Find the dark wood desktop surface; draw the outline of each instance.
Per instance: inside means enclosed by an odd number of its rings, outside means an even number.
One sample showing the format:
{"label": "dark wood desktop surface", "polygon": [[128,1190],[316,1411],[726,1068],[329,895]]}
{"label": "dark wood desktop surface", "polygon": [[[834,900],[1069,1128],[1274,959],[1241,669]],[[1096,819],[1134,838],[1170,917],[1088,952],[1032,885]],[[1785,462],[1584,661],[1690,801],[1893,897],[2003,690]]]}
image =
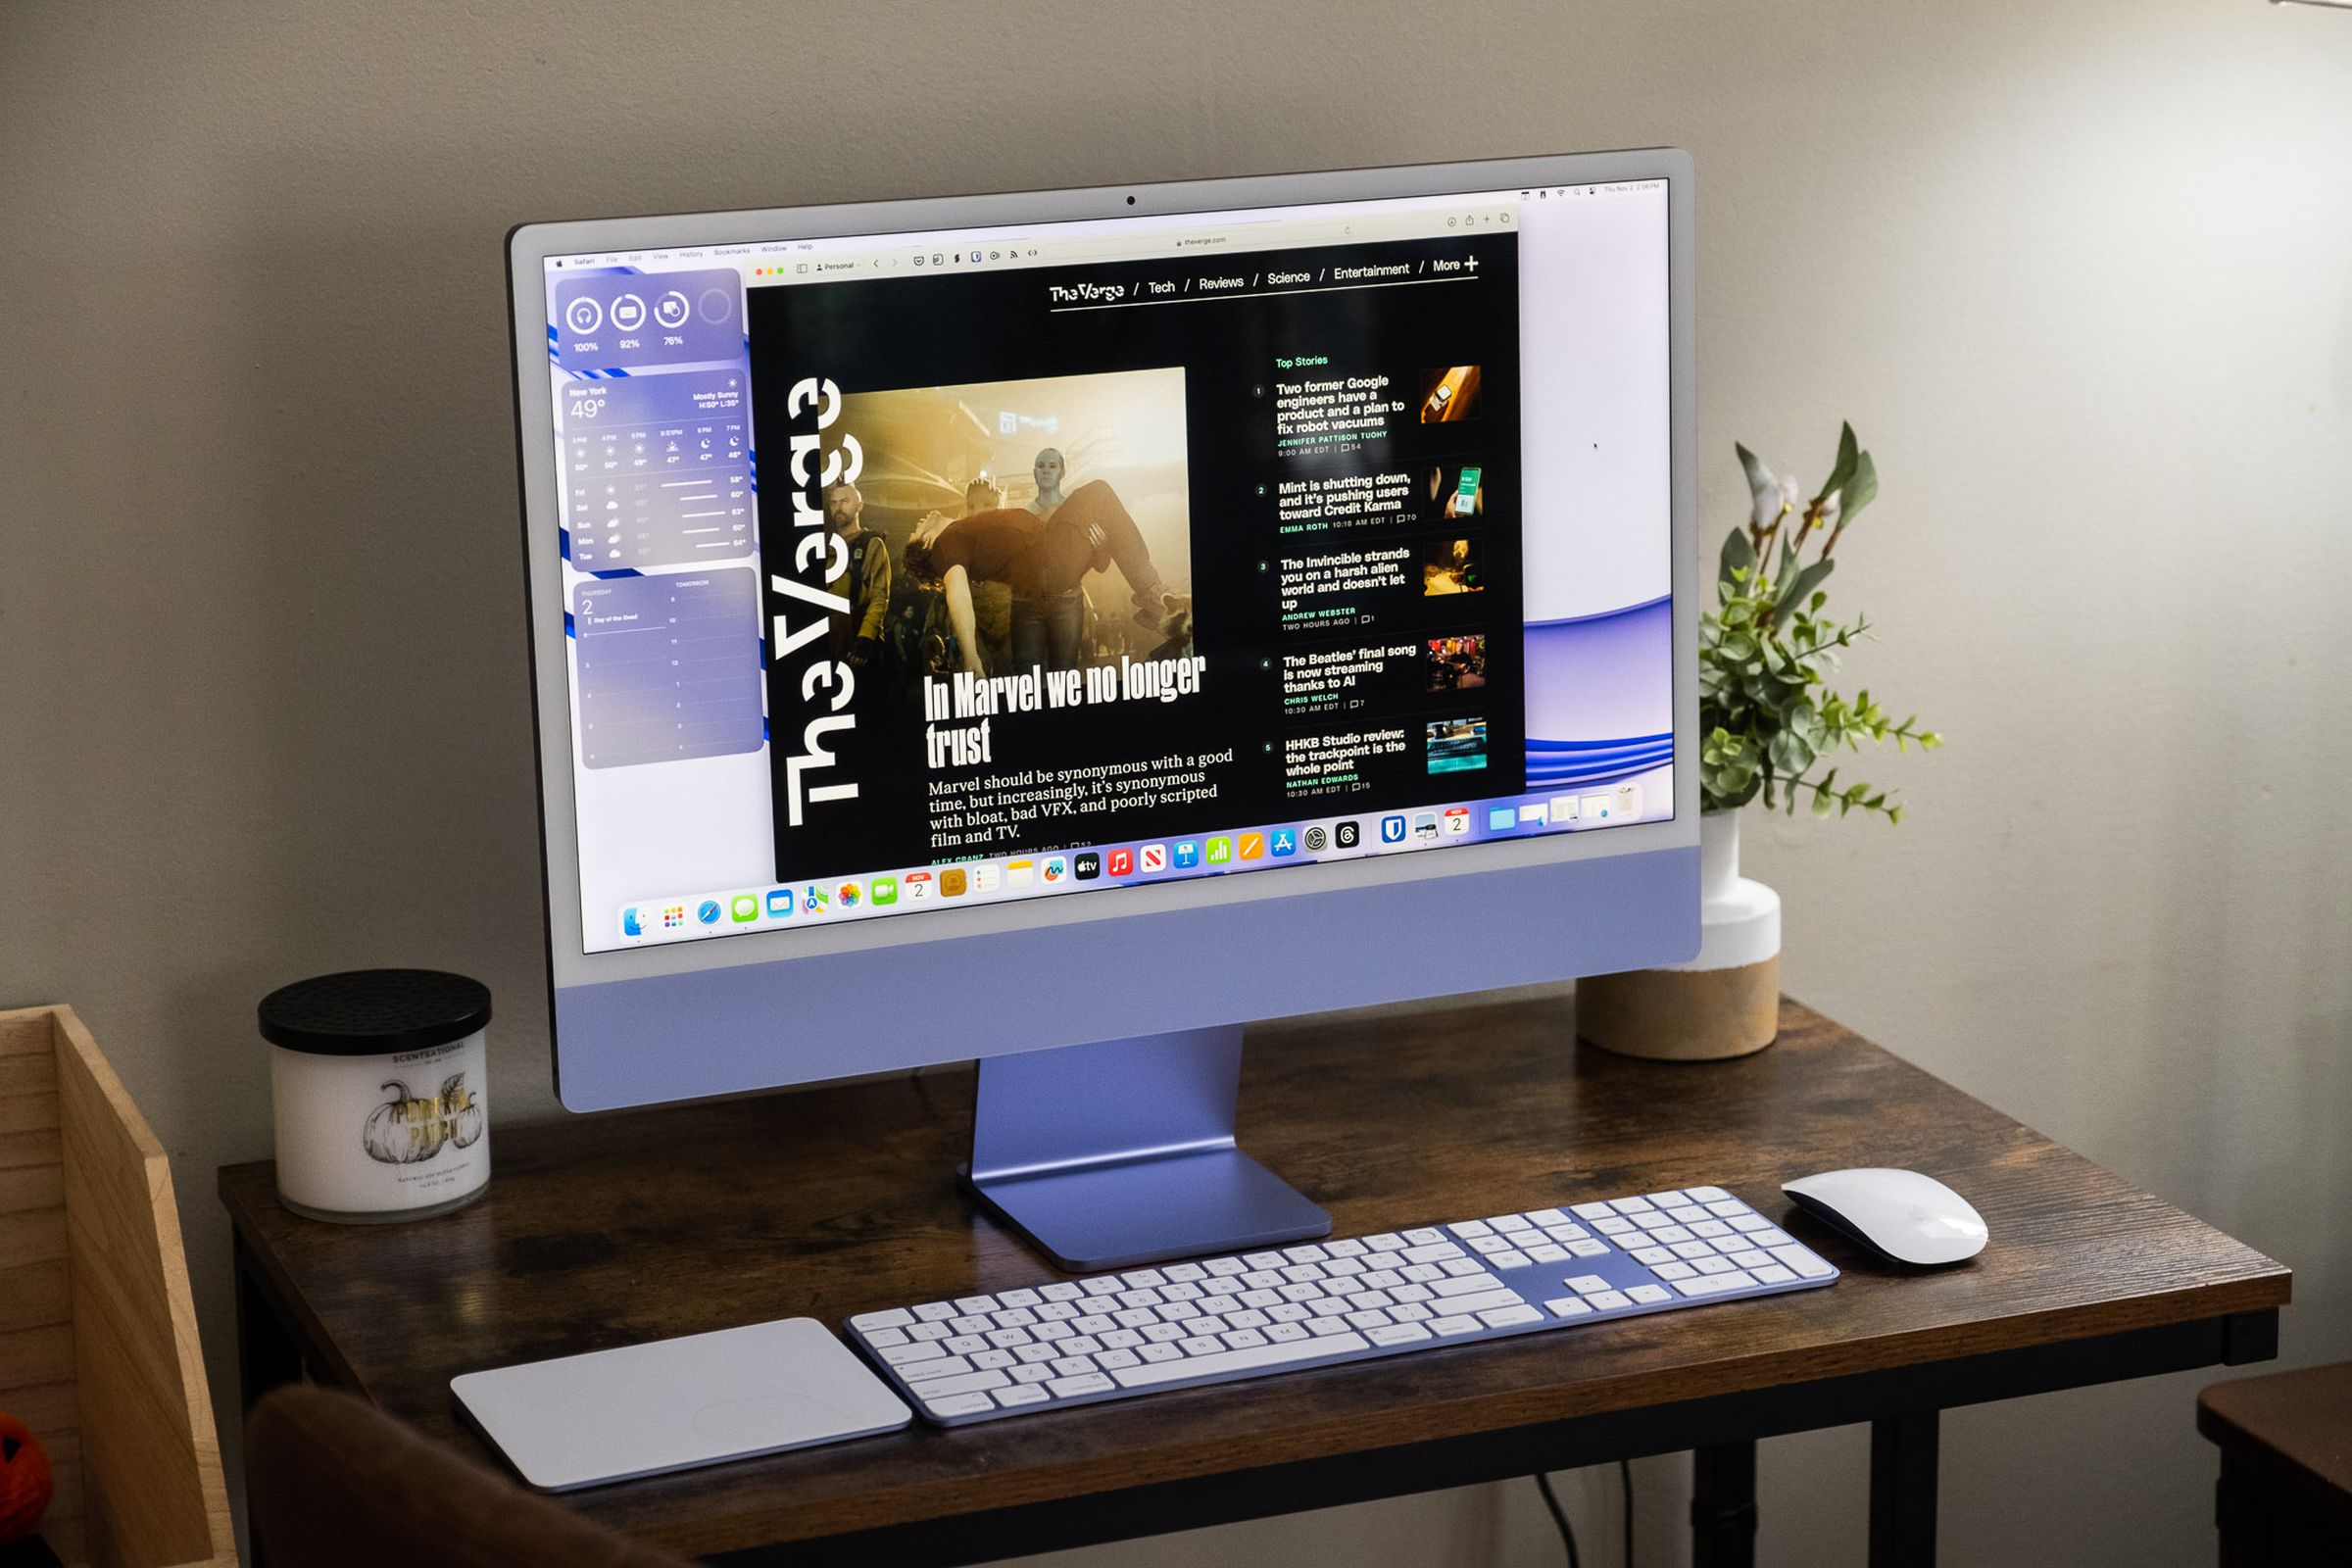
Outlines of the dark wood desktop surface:
{"label": "dark wood desktop surface", "polygon": [[[1436,1460],[1478,1446],[1554,1464],[1573,1456],[1552,1440],[1650,1406],[1699,1409],[1804,1389],[1876,1388],[1935,1364],[2034,1362],[2025,1382],[1932,1396],[1929,1407],[2164,1368],[2135,1364],[2103,1371],[2087,1348],[2236,1321],[2255,1358],[2290,1292],[2288,1270],[1801,1005],[1786,1002],[1778,1044],[1733,1064],[1655,1063],[1618,1058],[1574,1043],[1571,1004],[1549,999],[1252,1027],[1241,1100],[1243,1145],[1330,1209],[1339,1236],[1710,1182],[1731,1187],[1845,1271],[1832,1288],[941,1432],[927,1429],[569,1494],[568,1505],[628,1533],[693,1555],[926,1524],[934,1544],[997,1511],[1053,1503],[1095,1509],[1074,1540],[1200,1522],[1153,1501],[1249,1473],[1427,1454],[1427,1468],[1372,1486],[1304,1487],[1289,1506],[1418,1489],[1485,1473]],[[446,1445],[498,1464],[459,1416],[446,1385],[455,1373],[806,1313],[832,1325],[862,1310],[1049,1282],[1056,1272],[964,1200],[950,1173],[968,1142],[970,1075],[946,1072],[800,1093],[496,1128],[490,1195],[457,1214],[404,1226],[341,1227],[297,1219],[276,1204],[269,1163],[224,1167],[219,1178],[258,1307],[282,1316],[317,1377],[359,1391]],[[1875,1262],[1795,1211],[1777,1189],[1785,1177],[1851,1164],[1912,1167],[1942,1177],[1984,1214],[1991,1245],[1968,1266],[1914,1274]],[[1876,1407],[1767,1420],[1759,1431],[1872,1417]],[[1282,1498],[1239,1504],[1227,1496],[1224,1515],[1275,1512]],[[2199,1338],[2178,1365],[2223,1358]]]}

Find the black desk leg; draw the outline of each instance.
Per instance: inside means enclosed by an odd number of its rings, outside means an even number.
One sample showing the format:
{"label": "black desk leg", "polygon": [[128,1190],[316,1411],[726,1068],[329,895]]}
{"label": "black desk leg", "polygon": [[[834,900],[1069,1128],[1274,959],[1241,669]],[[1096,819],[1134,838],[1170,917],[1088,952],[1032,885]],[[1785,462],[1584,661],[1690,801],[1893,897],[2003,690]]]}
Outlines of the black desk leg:
{"label": "black desk leg", "polygon": [[1693,1568],[1752,1568],[1757,1510],[1755,1500],[1756,1446],[1752,1440],[1700,1448],[1693,1451],[1693,1485],[1690,1508]]}
{"label": "black desk leg", "polygon": [[1869,1565],[1873,1568],[1933,1568],[1936,1548],[1937,1495],[1938,1411],[1929,1410],[1880,1418],[1872,1424]]}
{"label": "black desk leg", "polygon": [[[232,1250],[241,1410],[248,1419],[259,1400],[273,1388],[302,1380],[303,1362],[299,1343],[283,1319],[274,1301],[264,1295],[245,1245],[232,1229]],[[251,1518],[248,1507],[250,1549],[246,1560],[251,1568],[267,1568],[260,1540],[250,1538]]]}
{"label": "black desk leg", "polygon": [[274,1302],[263,1295],[245,1245],[231,1230],[241,1406],[247,1416],[270,1390],[301,1380],[304,1371],[299,1344],[283,1320]]}

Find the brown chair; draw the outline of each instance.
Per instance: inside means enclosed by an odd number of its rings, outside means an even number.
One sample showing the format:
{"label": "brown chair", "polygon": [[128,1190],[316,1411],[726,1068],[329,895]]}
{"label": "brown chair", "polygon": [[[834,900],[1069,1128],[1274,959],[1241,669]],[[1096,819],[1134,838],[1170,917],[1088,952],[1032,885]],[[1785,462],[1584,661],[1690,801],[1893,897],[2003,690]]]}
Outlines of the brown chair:
{"label": "brown chair", "polygon": [[2252,1568],[2352,1561],[2352,1361],[2211,1385],[2199,1394],[2198,1430],[2222,1449],[2216,1512],[2223,1568]]}
{"label": "brown chair", "polygon": [[248,1423],[246,1451],[252,1533],[259,1553],[271,1568],[686,1568],[683,1560],[630,1542],[434,1444],[361,1398],[305,1385],[276,1389],[259,1403]]}

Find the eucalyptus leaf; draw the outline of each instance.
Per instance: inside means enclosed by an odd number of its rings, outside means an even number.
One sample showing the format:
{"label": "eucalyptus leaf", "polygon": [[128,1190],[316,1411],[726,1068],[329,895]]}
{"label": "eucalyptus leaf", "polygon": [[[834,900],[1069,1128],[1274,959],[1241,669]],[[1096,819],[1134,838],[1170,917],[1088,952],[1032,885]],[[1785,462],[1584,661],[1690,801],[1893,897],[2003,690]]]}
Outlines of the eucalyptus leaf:
{"label": "eucalyptus leaf", "polygon": [[1728,585],[1735,583],[1735,570],[1753,572],[1756,557],[1752,545],[1744,529],[1735,528],[1726,539],[1722,548],[1719,566],[1719,582]]}
{"label": "eucalyptus leaf", "polygon": [[1854,471],[1840,489],[1840,525],[1851,522],[1854,516],[1877,496],[1879,487],[1874,463],[1869,453],[1863,452],[1858,455]]}

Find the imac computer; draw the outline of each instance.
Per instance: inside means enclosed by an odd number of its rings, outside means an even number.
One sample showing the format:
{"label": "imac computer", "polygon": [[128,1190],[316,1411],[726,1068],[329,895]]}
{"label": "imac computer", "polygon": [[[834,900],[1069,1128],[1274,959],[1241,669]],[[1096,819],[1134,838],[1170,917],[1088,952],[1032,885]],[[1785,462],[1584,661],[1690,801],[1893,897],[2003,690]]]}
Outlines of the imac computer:
{"label": "imac computer", "polygon": [[571,1109],[603,1109],[977,1058],[970,1192],[1066,1267],[1106,1267],[1325,1235],[1325,1212],[1235,1145],[1241,1028],[1245,1021],[1688,960],[1698,943],[1690,160],[1653,150],[1236,179],[529,224],[510,235],[512,311],[558,1092]]}

